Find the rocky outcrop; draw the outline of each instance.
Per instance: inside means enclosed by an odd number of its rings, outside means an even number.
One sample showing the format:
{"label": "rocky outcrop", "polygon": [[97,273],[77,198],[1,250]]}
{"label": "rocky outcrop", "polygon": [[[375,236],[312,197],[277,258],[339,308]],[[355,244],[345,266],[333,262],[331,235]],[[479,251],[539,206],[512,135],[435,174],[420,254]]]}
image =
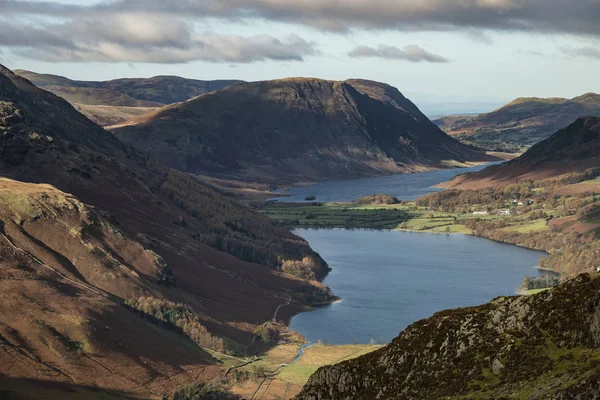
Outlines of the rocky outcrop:
{"label": "rocky outcrop", "polygon": [[596,275],[582,275],[553,290],[530,297],[500,297],[483,306],[445,311],[411,325],[385,348],[357,359],[319,369],[310,379],[297,399],[307,400],[414,399],[465,398],[474,399],[495,398],[562,399],[596,399],[600,376],[600,278]]}

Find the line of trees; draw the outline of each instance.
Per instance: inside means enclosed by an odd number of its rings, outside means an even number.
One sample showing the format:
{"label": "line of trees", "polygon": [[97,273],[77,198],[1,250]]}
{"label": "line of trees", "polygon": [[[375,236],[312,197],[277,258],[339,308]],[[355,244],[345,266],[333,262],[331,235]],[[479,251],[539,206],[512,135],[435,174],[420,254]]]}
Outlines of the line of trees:
{"label": "line of trees", "polygon": [[181,304],[159,299],[152,297],[141,297],[135,300],[129,299],[124,304],[146,315],[164,322],[179,328],[184,335],[197,344],[202,347],[225,353],[227,350],[225,341],[221,338],[212,335],[205,326],[203,326],[200,319],[193,311],[189,305]]}

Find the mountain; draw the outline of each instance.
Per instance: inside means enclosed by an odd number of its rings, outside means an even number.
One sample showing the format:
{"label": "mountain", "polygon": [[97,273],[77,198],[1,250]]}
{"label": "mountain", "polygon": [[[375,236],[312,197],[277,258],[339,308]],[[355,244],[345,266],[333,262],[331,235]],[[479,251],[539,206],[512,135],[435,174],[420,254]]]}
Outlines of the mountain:
{"label": "mountain", "polygon": [[162,396],[189,382],[212,382],[224,373],[223,365],[214,355],[220,352],[240,353],[252,340],[254,327],[272,319],[275,310],[288,303],[276,314],[283,322],[312,302],[328,302],[332,297],[324,285],[302,279],[321,279],[328,271],[327,265],[302,239],[251,210],[204,187],[191,177],[165,166],[126,145],[76,111],[70,104],[0,66],[0,222],[0,377],[2,398],[51,398],[50,392],[60,398],[110,398]]}
{"label": "mountain", "polygon": [[410,326],[384,348],[359,358],[319,369],[310,379],[296,400],[447,399],[597,399],[600,387],[600,331],[598,327],[600,280],[595,274],[580,276],[557,288],[534,296],[500,297],[483,306],[444,311]]}
{"label": "mountain", "polygon": [[172,167],[194,174],[205,174],[276,183],[352,178],[382,174],[419,171],[476,161],[489,160],[493,158],[449,138],[396,89],[386,84],[363,80],[333,81],[304,78],[290,78],[281,80],[237,84],[133,119],[113,128],[113,132],[122,140],[155,156]]}
{"label": "mountain", "polygon": [[433,121],[449,134],[463,141],[494,150],[517,150],[522,147],[534,144],[548,137],[558,130],[565,127],[580,116],[600,116],[600,94],[589,93],[572,99],[556,98],[520,98],[492,112],[472,117],[446,117]]}
{"label": "mountain", "polygon": [[95,122],[103,126],[112,125],[172,103],[185,101],[192,98],[242,81],[233,80],[204,81],[171,76],[158,76],[150,78],[133,78],[104,81],[79,81],[56,75],[42,74],[24,70],[15,70],[16,74],[27,79],[39,87],[49,91],[67,100],[77,109]]}
{"label": "mountain", "polygon": [[570,173],[583,172],[588,169],[600,167],[600,117],[581,117],[567,127],[560,130],[550,137],[533,146],[521,156],[503,164],[491,166],[481,171],[470,174],[460,175],[442,186],[450,188],[461,188],[468,189],[503,185],[520,181],[537,181]]}

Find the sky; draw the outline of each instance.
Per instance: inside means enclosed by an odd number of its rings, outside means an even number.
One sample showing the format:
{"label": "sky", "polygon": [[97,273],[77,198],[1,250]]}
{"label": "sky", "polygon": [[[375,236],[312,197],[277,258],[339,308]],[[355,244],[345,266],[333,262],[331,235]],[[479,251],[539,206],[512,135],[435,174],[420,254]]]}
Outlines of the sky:
{"label": "sky", "polygon": [[589,92],[600,92],[600,81],[597,77],[600,59],[600,0],[70,0],[52,1],[0,0],[0,62],[8,67],[66,76],[73,79],[102,80],[124,77],[146,77],[158,75],[175,75],[205,80],[220,79],[264,80],[295,76],[316,77],[335,80],[358,78],[377,80],[391,84],[431,113],[447,111],[481,112],[518,97],[572,97]]}

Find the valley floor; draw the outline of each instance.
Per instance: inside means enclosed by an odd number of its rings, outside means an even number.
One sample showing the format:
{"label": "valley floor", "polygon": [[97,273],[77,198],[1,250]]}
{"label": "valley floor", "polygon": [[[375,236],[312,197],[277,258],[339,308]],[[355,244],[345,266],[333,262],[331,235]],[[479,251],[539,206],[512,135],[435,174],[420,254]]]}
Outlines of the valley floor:
{"label": "valley floor", "polygon": [[[228,387],[232,392],[248,399],[289,399],[298,394],[311,375],[320,367],[335,364],[339,362],[352,359],[376,350],[382,347],[381,345],[358,344],[354,345],[329,345],[322,343],[306,346],[301,341],[297,341],[278,345],[257,358],[255,362],[236,369],[231,369],[228,375],[230,379]],[[301,350],[302,355],[298,356]]]}

